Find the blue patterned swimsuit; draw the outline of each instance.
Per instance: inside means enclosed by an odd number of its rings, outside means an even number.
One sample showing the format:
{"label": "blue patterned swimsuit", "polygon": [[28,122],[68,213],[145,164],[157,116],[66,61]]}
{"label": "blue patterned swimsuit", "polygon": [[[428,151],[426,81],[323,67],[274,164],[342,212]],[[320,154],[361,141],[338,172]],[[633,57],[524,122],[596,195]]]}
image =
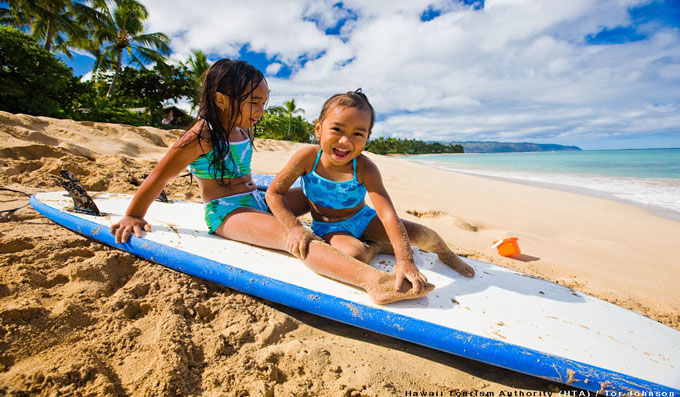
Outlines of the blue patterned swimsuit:
{"label": "blue patterned swimsuit", "polygon": [[[337,182],[329,180],[317,174],[315,170],[320,158],[323,149],[319,149],[312,171],[302,176],[300,181],[303,192],[307,198],[315,204],[329,209],[342,209],[353,208],[363,203],[367,191],[364,185],[357,180],[356,169],[356,158],[353,159],[353,178],[348,181]],[[327,234],[335,232],[348,233],[359,239],[370,222],[376,215],[376,211],[365,205],[350,218],[339,222],[325,222],[313,220],[312,231],[318,236],[322,237]]]}
{"label": "blue patterned swimsuit", "polygon": [[[211,162],[215,155],[214,149],[207,153],[200,156],[187,167],[190,173],[199,178],[206,179],[235,178],[247,175],[251,172],[250,165],[252,157],[253,145],[250,138],[239,142],[230,142],[229,152],[223,160],[225,164],[225,172],[215,178],[216,170],[212,170]],[[231,212],[239,208],[251,208],[267,212],[269,209],[264,198],[264,193],[256,189],[250,192],[219,198],[204,204],[204,214],[206,223],[211,234],[220,226]]]}

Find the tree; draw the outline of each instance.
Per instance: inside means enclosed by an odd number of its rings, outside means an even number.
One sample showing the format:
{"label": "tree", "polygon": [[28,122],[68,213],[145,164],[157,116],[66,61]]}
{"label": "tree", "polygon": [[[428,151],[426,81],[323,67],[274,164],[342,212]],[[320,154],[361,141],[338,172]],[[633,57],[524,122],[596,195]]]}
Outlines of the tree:
{"label": "tree", "polygon": [[111,97],[122,67],[124,51],[126,52],[130,62],[144,68],[146,63],[164,64],[165,56],[170,54],[169,39],[164,33],[144,33],[143,22],[149,16],[146,8],[136,0],[114,0],[112,9],[105,3],[98,4],[97,8],[82,9],[81,20],[87,24],[93,31],[93,39],[96,44],[96,49],[94,53],[97,58],[95,64],[100,68],[114,66],[114,76],[106,96]]}
{"label": "tree", "polygon": [[203,82],[203,77],[210,67],[210,63],[207,58],[206,54],[199,50],[192,50],[192,55],[187,62],[189,72],[194,81],[195,85],[194,93],[191,97],[192,105],[192,113],[200,104],[201,91]]}
{"label": "tree", "polygon": [[459,144],[444,144],[437,142],[431,143],[427,143],[423,141],[414,139],[399,139],[390,137],[388,138],[380,137],[375,139],[370,140],[366,146],[366,150],[378,154],[414,154],[437,153],[464,153],[463,146]]}
{"label": "tree", "polygon": [[0,109],[16,113],[20,112],[33,115],[58,116],[71,105],[72,93],[79,82],[73,75],[71,70],[51,53],[40,46],[29,36],[11,27],[0,27],[0,88]]}
{"label": "tree", "polygon": [[314,141],[314,125],[310,123],[298,116],[294,118],[289,118],[285,107],[278,106],[268,108],[263,116],[255,127],[255,133],[257,137],[282,140],[283,139],[298,142],[310,143]]}
{"label": "tree", "polygon": [[34,39],[43,43],[44,49],[50,51],[55,50],[63,53],[71,58],[69,47],[76,46],[88,37],[86,29],[77,22],[79,11],[88,7],[81,4],[75,3],[70,0],[7,0],[10,9],[0,9],[0,20],[4,24],[9,24],[24,29],[28,29]]}
{"label": "tree", "polygon": [[285,107],[281,106],[271,106],[266,109],[265,113],[267,114],[274,115],[287,115],[287,112]]}
{"label": "tree", "polygon": [[294,98],[293,98],[289,101],[285,102],[283,106],[287,115],[289,120],[288,125],[288,129],[287,133],[286,138],[290,137],[291,128],[291,124],[293,119],[293,115],[300,113],[304,113],[304,110],[300,108],[297,108],[295,102]]}

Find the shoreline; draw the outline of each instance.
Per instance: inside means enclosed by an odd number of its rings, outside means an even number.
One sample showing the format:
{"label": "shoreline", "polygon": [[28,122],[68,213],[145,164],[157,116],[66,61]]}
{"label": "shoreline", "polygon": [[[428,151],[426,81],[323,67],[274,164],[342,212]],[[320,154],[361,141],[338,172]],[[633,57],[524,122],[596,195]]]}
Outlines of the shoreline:
{"label": "shoreline", "polygon": [[[492,180],[550,189],[618,202],[631,205],[641,209],[647,211],[651,214],[670,220],[680,222],[680,212],[657,205],[645,205],[644,203],[630,199],[616,196],[614,193],[593,188],[555,182],[515,178],[508,176],[489,175],[479,172],[469,172],[459,169],[450,169],[444,166],[440,166],[430,163],[416,161],[404,159],[404,161],[422,165],[431,168],[461,174],[486,178]],[[680,179],[668,178],[639,178],[601,175],[573,174],[577,176],[609,178],[613,180],[620,179],[626,180],[631,179],[668,180],[676,183],[680,183]],[[570,175],[563,173],[555,172],[556,174],[565,175]],[[522,171],[525,172],[533,172],[531,171]]]}
{"label": "shoreline", "polygon": [[603,199],[634,206],[657,216],[673,221],[680,222],[680,213],[666,208],[650,205],[646,206],[632,200],[618,197],[611,193],[585,187],[547,182],[526,180],[515,178],[487,175],[459,170],[452,170],[420,163],[423,165],[429,167],[443,170],[449,172],[457,173],[485,178],[492,180],[518,184],[555,190],[569,193],[573,193],[595,198]]}

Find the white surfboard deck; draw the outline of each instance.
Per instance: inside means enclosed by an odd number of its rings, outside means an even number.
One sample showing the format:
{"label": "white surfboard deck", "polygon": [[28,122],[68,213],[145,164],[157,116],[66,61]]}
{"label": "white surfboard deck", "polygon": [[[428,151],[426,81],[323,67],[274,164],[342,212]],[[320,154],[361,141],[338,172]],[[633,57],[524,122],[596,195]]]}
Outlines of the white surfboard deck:
{"label": "white surfboard deck", "polygon": [[[62,191],[35,194],[30,201],[33,207],[47,217],[68,228],[109,245],[177,270],[295,308],[458,355],[587,390],[603,393],[656,392],[680,393],[680,332],[631,311],[553,283],[484,262],[462,258],[477,271],[473,279],[463,277],[439,261],[436,255],[415,250],[416,265],[437,288],[424,298],[380,306],[372,303],[363,291],[318,275],[291,256],[210,235],[204,222],[203,204],[176,200],[166,203],[154,202],[145,217],[153,231],[140,238],[133,237],[125,244],[116,244],[108,227],[122,218],[130,200],[130,195],[108,193],[94,194],[95,202],[105,216],[96,217],[73,212],[72,200]],[[370,264],[379,269],[392,272],[394,256],[380,255]]]}

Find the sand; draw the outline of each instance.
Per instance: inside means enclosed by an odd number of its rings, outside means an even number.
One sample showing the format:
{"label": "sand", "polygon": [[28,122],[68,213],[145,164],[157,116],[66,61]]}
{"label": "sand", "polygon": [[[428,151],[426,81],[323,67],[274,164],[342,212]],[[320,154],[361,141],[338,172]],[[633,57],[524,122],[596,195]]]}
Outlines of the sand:
{"label": "sand", "polygon": [[[87,239],[52,223],[27,206],[0,218],[0,395],[80,395],[375,396],[457,391],[559,391],[566,387],[411,344],[311,315],[172,271]],[[677,253],[680,224],[627,204],[575,194],[436,170],[391,157],[368,154],[379,166],[395,206],[402,218],[424,223],[439,232],[456,253],[514,269],[561,284],[628,308],[680,330],[680,260]],[[60,189],[56,182],[59,169],[67,168],[79,176],[88,190],[133,193],[143,174],[148,172],[182,131],[55,119],[0,112],[0,187],[27,193]],[[301,144],[258,139],[252,168],[259,173],[276,173]],[[509,236],[518,236],[523,255],[514,259],[499,257],[490,243]],[[196,186],[181,176],[165,189],[170,197],[199,201]],[[0,212],[27,204],[27,198],[20,193],[0,189]]]}

